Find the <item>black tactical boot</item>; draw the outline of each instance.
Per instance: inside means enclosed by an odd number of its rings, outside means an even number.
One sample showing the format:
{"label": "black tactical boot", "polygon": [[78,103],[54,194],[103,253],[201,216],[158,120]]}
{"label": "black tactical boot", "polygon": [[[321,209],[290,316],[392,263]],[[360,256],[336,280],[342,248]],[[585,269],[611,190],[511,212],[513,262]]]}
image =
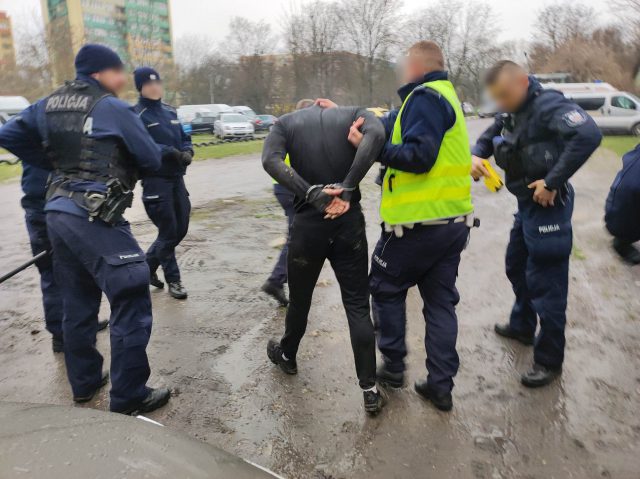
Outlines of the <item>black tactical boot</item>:
{"label": "black tactical boot", "polygon": [[108,326],[109,324],[109,320],[107,319],[105,320],[98,320],[98,322],[97,331],[101,331],[105,330]]}
{"label": "black tactical boot", "polygon": [[150,284],[155,287],[161,289],[165,288],[164,287],[164,282],[163,282],[158,278],[157,271],[156,273],[155,271],[150,273]]}
{"label": "black tactical boot", "polygon": [[111,410],[111,412],[115,412],[127,415],[137,415],[151,412],[162,407],[168,403],[171,395],[170,390],[166,388],[156,388],[158,389],[149,388],[149,393],[143,400],[136,404],[133,404],[122,410]]}
{"label": "black tactical boot", "polygon": [[634,265],[640,264],[640,251],[629,242],[618,238],[614,238],[612,245],[614,249],[623,260],[629,264]]}
{"label": "black tactical boot", "polygon": [[267,347],[267,354],[270,360],[275,364],[279,366],[281,370],[288,374],[293,375],[297,374],[297,364],[295,358],[291,359],[292,358],[286,359],[283,356],[283,352],[278,342],[274,340],[269,340]]}
{"label": "black tactical boot", "polygon": [[387,371],[385,363],[378,367],[376,372],[377,380],[380,384],[394,388],[400,388],[404,387],[404,373],[400,372],[399,373]]}
{"label": "black tactical boot", "polygon": [[415,381],[414,387],[417,393],[425,399],[431,402],[439,410],[447,412],[451,410],[453,406],[451,393],[438,393],[432,390],[428,385],[426,380],[421,381]]}
{"label": "black tactical boot", "polygon": [[91,400],[97,394],[99,390],[107,384],[109,380],[109,371],[103,371],[100,383],[96,387],[91,393],[85,396],[74,396],[73,398],[74,402],[79,403],[85,403]]}
{"label": "black tactical boot", "polygon": [[366,412],[371,415],[375,415],[379,413],[382,409],[386,403],[386,398],[381,390],[376,391],[363,391],[364,407]]}
{"label": "black tactical boot", "polygon": [[261,290],[265,293],[277,300],[280,305],[284,307],[288,306],[289,301],[284,291],[284,288],[270,281],[267,281],[262,285]]}
{"label": "black tactical boot", "polygon": [[61,336],[53,336],[52,339],[52,349],[54,353],[60,353],[64,352],[64,344],[63,337]]}
{"label": "black tactical boot", "polygon": [[531,369],[521,376],[521,382],[525,387],[533,388],[542,387],[551,383],[555,379],[560,376],[562,372],[562,367],[553,369],[537,363],[534,363]]}
{"label": "black tactical boot", "polygon": [[186,290],[180,281],[175,282],[168,282],[168,289],[169,293],[173,298],[178,299],[186,299],[188,295]]}
{"label": "black tactical boot", "polygon": [[494,329],[497,334],[503,337],[514,339],[525,345],[529,346],[534,344],[534,335],[528,335],[515,331],[510,327],[509,323],[504,324],[495,324]]}

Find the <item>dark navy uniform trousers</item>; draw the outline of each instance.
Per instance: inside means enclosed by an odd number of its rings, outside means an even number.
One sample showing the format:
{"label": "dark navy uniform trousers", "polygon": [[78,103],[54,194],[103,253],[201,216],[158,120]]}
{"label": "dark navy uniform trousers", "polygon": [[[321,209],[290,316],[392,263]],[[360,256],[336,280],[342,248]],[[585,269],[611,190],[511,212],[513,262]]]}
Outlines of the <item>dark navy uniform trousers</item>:
{"label": "dark navy uniform trousers", "polygon": [[538,316],[540,320],[540,331],[535,340],[534,355],[534,362],[552,368],[557,368],[562,365],[564,357],[566,314],[568,287],[569,261],[572,248],[572,229],[571,220],[574,203],[574,190],[568,184],[560,197],[556,198],[554,207],[544,208],[530,200],[519,200],[519,210],[515,215],[515,219],[506,253],[506,273],[512,285],[516,298],[510,317],[510,325],[512,329],[527,335],[535,335]]}
{"label": "dark navy uniform trousers", "polygon": [[386,368],[391,372],[403,372],[405,368],[404,359],[407,354],[405,339],[406,331],[406,298],[409,288],[417,286],[424,302],[423,314],[426,322],[425,345],[427,355],[428,385],[437,392],[449,392],[453,387],[453,379],[459,367],[459,359],[456,349],[458,327],[455,309],[459,299],[456,283],[461,254],[467,243],[469,230],[465,223],[451,223],[447,225],[417,226],[412,229],[405,228],[401,239],[384,231],[374,251],[370,276],[370,288],[372,296],[372,306],[377,335],[378,347],[383,356]]}
{"label": "dark navy uniform trousers", "polygon": [[[45,322],[46,329],[55,337],[60,338],[63,336],[62,330],[63,308],[62,296],[54,277],[51,255],[48,255],[36,263],[40,276],[41,292],[42,290]],[[25,219],[30,241],[32,252],[34,256],[44,251],[51,251],[51,246],[47,232],[46,221],[46,217],[43,208],[31,208],[25,207]]]}
{"label": "dark navy uniform trousers", "polygon": [[186,235],[188,230],[191,207],[189,196],[182,175],[170,177],[153,176],[144,178],[142,182],[143,190],[143,203],[149,217],[158,229],[158,236],[147,252],[147,261],[151,272],[155,272],[160,265],[163,269],[165,280],[170,283],[180,281],[180,273],[175,254],[175,249]]}
{"label": "dark navy uniform trousers", "polygon": [[281,206],[287,218],[288,225],[287,232],[287,241],[282,249],[277,262],[268,280],[272,283],[281,287],[286,283],[288,278],[287,273],[287,261],[290,231],[295,213],[295,195],[289,190],[281,185],[275,184],[274,187],[274,194]]}
{"label": "dark navy uniform trousers", "polygon": [[100,382],[103,359],[96,347],[97,320],[102,292],[107,296],[111,307],[110,328],[111,356],[111,410],[120,411],[149,395],[146,385],[150,372],[146,349],[150,337],[152,324],[152,309],[149,288],[149,270],[143,253],[132,234],[128,223],[124,222],[115,226],[111,226],[99,220],[90,223],[86,218],[67,213],[50,211],[47,215],[47,225],[54,252],[54,270],[65,304],[65,315],[63,323],[65,358],[68,376],[75,396],[84,396],[91,393]]}

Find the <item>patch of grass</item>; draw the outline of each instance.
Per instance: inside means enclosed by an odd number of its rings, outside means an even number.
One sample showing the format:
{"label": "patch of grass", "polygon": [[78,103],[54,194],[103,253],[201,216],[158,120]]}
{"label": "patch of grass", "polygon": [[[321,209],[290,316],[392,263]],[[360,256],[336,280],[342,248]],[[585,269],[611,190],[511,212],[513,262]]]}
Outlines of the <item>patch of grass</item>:
{"label": "patch of grass", "polygon": [[635,148],[638,143],[640,143],[640,137],[634,136],[606,136],[604,137],[601,147],[609,149],[615,152],[618,156],[622,156],[629,151]]}
{"label": "patch of grass", "polygon": [[[234,142],[221,144],[212,146],[200,147],[195,147],[195,160],[210,159],[217,159],[231,156],[261,153],[263,146],[263,141],[248,141],[246,142]],[[199,138],[196,142],[196,143],[200,142]]]}
{"label": "patch of grass", "polygon": [[22,169],[20,164],[12,165],[4,164],[0,164],[0,183],[14,178],[21,174]]}

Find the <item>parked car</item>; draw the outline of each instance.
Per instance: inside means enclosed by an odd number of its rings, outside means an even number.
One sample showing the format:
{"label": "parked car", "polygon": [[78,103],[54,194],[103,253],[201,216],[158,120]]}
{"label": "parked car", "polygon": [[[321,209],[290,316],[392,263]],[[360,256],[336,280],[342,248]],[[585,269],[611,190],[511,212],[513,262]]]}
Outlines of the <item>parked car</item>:
{"label": "parked car", "polygon": [[576,103],[586,111],[594,120],[600,129],[606,132],[621,133],[630,133],[640,137],[640,98],[630,93],[621,91],[607,91],[596,93],[565,93],[565,95]]}
{"label": "parked car", "polygon": [[214,134],[222,139],[231,138],[247,137],[254,138],[255,130],[254,126],[248,117],[242,114],[236,113],[223,113],[214,125]]}
{"label": "parked car", "polygon": [[270,131],[273,126],[278,120],[278,118],[272,115],[265,114],[263,115],[257,115],[257,119],[261,121],[255,125],[256,131]]}
{"label": "parked car", "polygon": [[206,113],[202,116],[199,116],[193,119],[190,124],[192,134],[203,133],[208,133],[215,134],[214,127],[215,122],[219,119],[219,116],[212,113]]}
{"label": "parked car", "polygon": [[29,101],[25,98],[20,96],[0,96],[0,113],[2,113],[9,118],[21,112],[30,105]]}
{"label": "parked car", "polygon": [[177,108],[178,119],[184,123],[191,123],[195,118],[203,116],[216,116],[224,112],[231,112],[233,111],[229,105],[223,104],[200,104],[196,105],[184,105]]}
{"label": "parked car", "polygon": [[257,117],[257,115],[250,107],[246,106],[232,106],[231,108],[233,112],[240,113],[248,117],[253,120]]}

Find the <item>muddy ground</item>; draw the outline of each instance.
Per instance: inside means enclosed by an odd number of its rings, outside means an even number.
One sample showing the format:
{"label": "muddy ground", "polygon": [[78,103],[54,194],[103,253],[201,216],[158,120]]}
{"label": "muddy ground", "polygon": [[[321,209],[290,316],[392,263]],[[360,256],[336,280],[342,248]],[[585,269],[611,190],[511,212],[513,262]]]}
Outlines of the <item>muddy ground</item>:
{"label": "muddy ground", "polygon": [[[282,333],[284,311],[258,292],[279,252],[267,245],[283,233],[284,221],[257,156],[198,162],[186,177],[194,207],[190,232],[177,252],[189,298],[186,302],[173,301],[165,291],[153,291],[154,328],[149,351],[152,368],[151,384],[173,387],[175,395],[168,406],[150,415],[157,421],[270,468],[288,478],[613,478],[640,478],[640,269],[625,266],[611,253],[602,222],[604,199],[620,161],[611,152],[601,150],[576,177],[575,252],[572,261],[565,370],[561,380],[544,390],[526,390],[517,381],[532,359],[532,349],[495,337],[491,325],[508,317],[513,295],[504,273],[503,257],[515,203],[508,193],[491,194],[480,184],[474,185],[475,204],[483,226],[473,232],[471,242],[463,257],[458,285],[461,292],[459,350],[462,364],[456,382],[453,413],[439,413],[408,388],[391,393],[388,407],[376,418],[365,417],[355,375],[344,314],[333,272],[326,266],[315,294],[308,332],[298,357],[299,375],[286,377],[266,360],[265,341]],[[51,353],[49,334],[44,330],[36,270],[30,269],[0,287],[0,400],[71,404],[62,356]],[[27,240],[18,203],[19,186],[16,182],[0,186],[2,235],[0,271],[4,272],[28,258]],[[424,376],[423,320],[417,293],[409,296],[409,379]],[[362,184],[371,250],[377,238],[377,190],[370,177]],[[154,230],[138,201],[128,216],[143,248],[154,239]],[[108,395],[106,391],[88,407],[108,409]],[[100,334],[97,345],[108,359],[108,335]],[[472,134],[477,134],[486,122],[470,122]],[[108,316],[108,304],[103,301],[102,313]]]}

